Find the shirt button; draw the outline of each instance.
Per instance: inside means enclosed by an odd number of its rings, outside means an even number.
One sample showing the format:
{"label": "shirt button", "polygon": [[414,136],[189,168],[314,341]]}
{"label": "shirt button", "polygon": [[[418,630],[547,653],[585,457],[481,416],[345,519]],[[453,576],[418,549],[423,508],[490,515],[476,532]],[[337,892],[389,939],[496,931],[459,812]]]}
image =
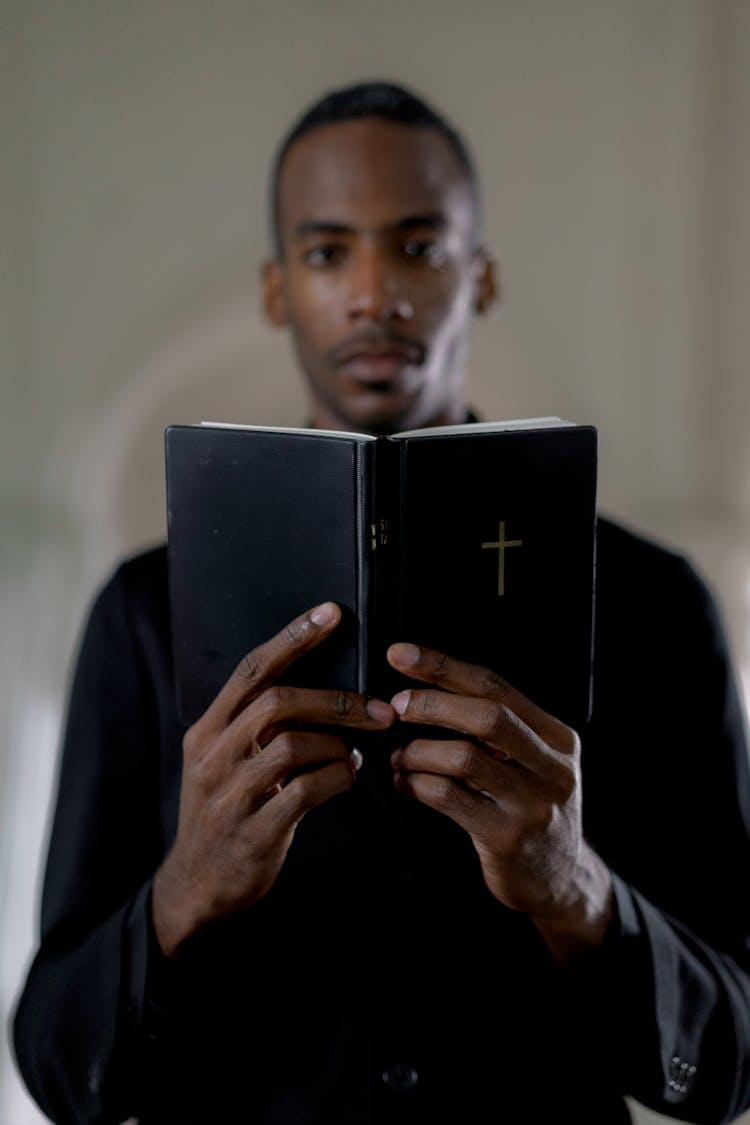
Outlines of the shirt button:
{"label": "shirt button", "polygon": [[382,1078],[385,1085],[395,1092],[404,1093],[412,1090],[418,1085],[419,1075],[415,1068],[406,1063],[398,1062],[393,1064],[383,1071]]}

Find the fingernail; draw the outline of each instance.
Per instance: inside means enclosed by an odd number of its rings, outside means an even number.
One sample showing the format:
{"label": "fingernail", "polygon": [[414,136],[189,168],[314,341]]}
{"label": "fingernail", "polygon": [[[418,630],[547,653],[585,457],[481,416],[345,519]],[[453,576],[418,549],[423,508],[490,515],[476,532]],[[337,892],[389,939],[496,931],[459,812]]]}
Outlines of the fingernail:
{"label": "fingernail", "polygon": [[401,749],[396,749],[392,754],[390,760],[392,766],[395,770],[400,763],[401,759]]}
{"label": "fingernail", "polygon": [[366,704],[366,710],[370,718],[380,723],[390,723],[393,718],[393,709],[386,703],[377,699],[369,699]]}
{"label": "fingernail", "polygon": [[389,654],[397,664],[405,666],[413,666],[420,660],[420,651],[418,647],[409,643],[396,643],[390,647]]}
{"label": "fingernail", "polygon": [[336,605],[332,602],[327,602],[318,606],[310,613],[309,618],[314,624],[321,626],[331,623],[336,618]]}
{"label": "fingernail", "polygon": [[399,693],[392,698],[391,703],[392,708],[400,715],[403,715],[407,708],[411,697],[412,692],[407,690]]}
{"label": "fingernail", "polygon": [[349,753],[349,760],[355,772],[359,770],[363,763],[363,756],[360,750],[354,747]]}

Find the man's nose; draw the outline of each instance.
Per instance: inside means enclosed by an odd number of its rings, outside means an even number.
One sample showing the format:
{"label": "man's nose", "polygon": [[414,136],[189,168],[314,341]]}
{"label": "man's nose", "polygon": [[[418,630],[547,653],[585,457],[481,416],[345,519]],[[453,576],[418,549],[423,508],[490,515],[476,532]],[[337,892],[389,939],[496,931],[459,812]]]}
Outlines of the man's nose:
{"label": "man's nose", "polygon": [[351,320],[367,319],[379,322],[387,322],[411,319],[414,311],[411,302],[403,292],[403,287],[397,273],[377,251],[361,252],[353,265],[348,303],[348,315]]}

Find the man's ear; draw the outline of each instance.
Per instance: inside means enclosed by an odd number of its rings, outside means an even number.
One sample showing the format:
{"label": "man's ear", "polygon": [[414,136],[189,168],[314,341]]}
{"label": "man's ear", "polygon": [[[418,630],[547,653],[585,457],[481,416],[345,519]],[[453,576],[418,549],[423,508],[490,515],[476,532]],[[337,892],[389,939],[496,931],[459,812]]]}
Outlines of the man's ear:
{"label": "man's ear", "polygon": [[278,259],[270,259],[263,264],[261,276],[262,292],[262,306],[266,317],[274,326],[281,327],[288,323],[288,313],[285,290],[283,266]]}
{"label": "man's ear", "polygon": [[493,311],[499,311],[502,301],[502,293],[498,264],[485,249],[480,247],[476,253],[476,264],[477,272],[474,305],[475,312],[480,315],[485,315]]}

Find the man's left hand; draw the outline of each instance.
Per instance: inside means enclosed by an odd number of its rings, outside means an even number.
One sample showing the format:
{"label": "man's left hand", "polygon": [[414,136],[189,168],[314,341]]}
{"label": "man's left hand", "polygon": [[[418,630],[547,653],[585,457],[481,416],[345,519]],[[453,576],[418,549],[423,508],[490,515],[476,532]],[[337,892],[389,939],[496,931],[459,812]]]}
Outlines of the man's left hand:
{"label": "man's left hand", "polygon": [[454,730],[456,740],[420,737],[394,752],[391,759],[397,788],[450,817],[469,833],[478,855],[487,888],[500,903],[529,915],[557,960],[565,963],[602,944],[612,915],[612,882],[607,867],[582,838],[580,744],[578,733],[539,707],[492,671],[454,659],[442,653],[408,644],[394,644],[388,649],[388,662],[402,673],[432,686],[399,692],[390,702],[405,722]]}

